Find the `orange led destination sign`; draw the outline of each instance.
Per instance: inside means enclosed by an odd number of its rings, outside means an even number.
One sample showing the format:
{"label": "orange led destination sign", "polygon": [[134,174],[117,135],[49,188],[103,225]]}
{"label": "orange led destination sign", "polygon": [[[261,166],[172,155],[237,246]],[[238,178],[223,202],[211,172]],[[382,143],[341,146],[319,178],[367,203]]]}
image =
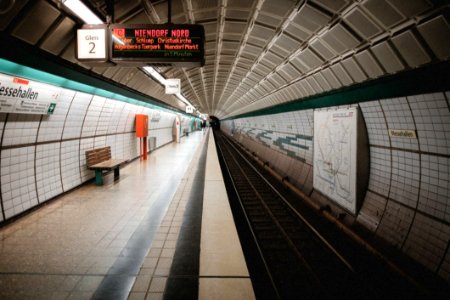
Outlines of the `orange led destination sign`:
{"label": "orange led destination sign", "polygon": [[202,25],[184,24],[167,24],[133,25],[115,24],[110,26],[110,30],[112,35],[111,60],[118,63],[131,62],[166,64],[190,67],[193,66],[204,66],[204,29]]}

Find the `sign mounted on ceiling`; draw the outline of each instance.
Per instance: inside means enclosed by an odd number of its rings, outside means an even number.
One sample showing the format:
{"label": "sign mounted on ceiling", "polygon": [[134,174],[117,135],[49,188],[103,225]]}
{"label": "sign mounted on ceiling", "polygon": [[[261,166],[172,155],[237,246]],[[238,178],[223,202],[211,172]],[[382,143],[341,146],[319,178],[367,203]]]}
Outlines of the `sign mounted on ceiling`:
{"label": "sign mounted on ceiling", "polygon": [[160,64],[184,67],[204,66],[204,42],[205,36],[203,26],[191,24],[154,24],[136,25],[114,24],[110,25],[111,41],[111,60],[116,63],[126,63],[133,62],[137,64]]}
{"label": "sign mounted on ceiling", "polygon": [[188,113],[192,114],[194,110],[194,107],[188,105],[187,107],[186,105],[186,113]]}
{"label": "sign mounted on ceiling", "polygon": [[176,94],[181,92],[181,83],[180,79],[166,79],[165,82],[165,93],[168,94]]}
{"label": "sign mounted on ceiling", "polygon": [[107,27],[104,25],[86,25],[81,29],[77,29],[77,42],[76,55],[78,60],[82,61],[105,62],[109,59],[108,57],[109,51],[107,51],[108,42],[107,41]]}

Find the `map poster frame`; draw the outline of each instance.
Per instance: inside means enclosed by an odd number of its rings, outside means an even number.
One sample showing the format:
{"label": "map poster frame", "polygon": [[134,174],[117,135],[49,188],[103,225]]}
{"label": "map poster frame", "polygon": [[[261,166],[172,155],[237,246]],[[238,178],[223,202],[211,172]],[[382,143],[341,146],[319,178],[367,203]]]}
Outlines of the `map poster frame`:
{"label": "map poster frame", "polygon": [[314,142],[313,187],[329,198],[338,205],[355,215],[357,208],[358,194],[357,187],[358,169],[357,165],[358,161],[358,145],[357,141],[358,135],[358,111],[357,107],[352,107],[327,110],[314,110]]}

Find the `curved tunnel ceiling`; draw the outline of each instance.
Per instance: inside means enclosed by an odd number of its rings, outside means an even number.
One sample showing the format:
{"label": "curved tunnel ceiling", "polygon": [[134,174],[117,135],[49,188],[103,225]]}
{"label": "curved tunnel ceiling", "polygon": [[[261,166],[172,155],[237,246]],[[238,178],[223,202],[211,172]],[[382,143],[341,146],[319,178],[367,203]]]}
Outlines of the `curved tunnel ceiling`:
{"label": "curved tunnel ceiling", "polygon": [[[450,56],[450,9],[447,1],[433,0],[362,0],[358,1],[336,0],[172,0],[172,23],[201,23],[205,28],[205,65],[201,68],[183,68],[159,67],[160,72],[167,78],[180,78],[182,83],[182,94],[201,112],[222,118],[229,117],[322,93],[426,65],[448,60]],[[164,94],[164,88],[136,67],[126,68],[122,66],[103,66],[93,67],[78,62],[75,58],[75,30],[83,23],[63,8],[60,0],[17,1],[5,0],[0,8],[0,30],[9,35],[133,89],[156,98],[174,107],[184,110],[184,104],[175,97]],[[115,0],[114,5],[114,23],[138,24],[167,22],[167,1],[143,0]],[[84,0],[101,18],[106,20],[107,6],[105,0]]]}

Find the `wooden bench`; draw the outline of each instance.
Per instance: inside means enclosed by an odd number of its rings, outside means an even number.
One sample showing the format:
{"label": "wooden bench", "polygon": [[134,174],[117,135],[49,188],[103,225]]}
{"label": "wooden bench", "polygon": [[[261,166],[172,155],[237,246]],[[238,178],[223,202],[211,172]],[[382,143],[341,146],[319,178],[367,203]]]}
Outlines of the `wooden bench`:
{"label": "wooden bench", "polygon": [[109,171],[114,170],[114,180],[118,179],[120,175],[119,171],[121,165],[128,160],[122,159],[111,159],[111,150],[110,146],[106,146],[108,147],[104,147],[86,151],[86,160],[88,169],[95,171],[95,179],[96,185],[103,185],[103,171]]}

